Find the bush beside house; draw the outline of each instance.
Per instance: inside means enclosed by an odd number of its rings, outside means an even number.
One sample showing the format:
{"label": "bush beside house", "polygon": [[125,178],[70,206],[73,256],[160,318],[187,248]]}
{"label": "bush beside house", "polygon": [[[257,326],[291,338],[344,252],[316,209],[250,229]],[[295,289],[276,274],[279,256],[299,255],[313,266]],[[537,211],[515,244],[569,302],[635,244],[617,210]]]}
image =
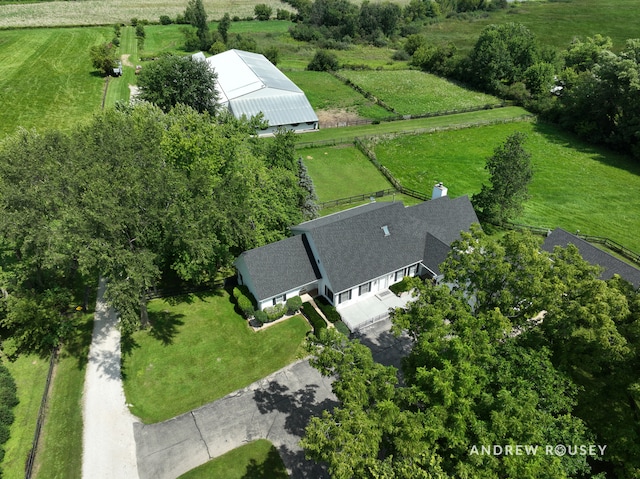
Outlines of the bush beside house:
{"label": "bush beside house", "polygon": [[398,296],[399,296],[404,292],[410,291],[411,287],[410,282],[411,278],[409,276],[405,276],[401,281],[390,286],[389,287],[389,288],[392,292]]}
{"label": "bush beside house", "polygon": [[293,314],[300,310],[302,306],[302,300],[299,296],[295,296],[290,298],[286,301],[286,304],[287,314]]}
{"label": "bush beside house", "polygon": [[315,301],[317,305],[320,309],[328,321],[334,324],[342,319],[335,307],[331,305],[325,297],[321,296],[317,298],[316,297]]}
{"label": "bush beside house", "polygon": [[252,294],[245,285],[240,285],[235,287],[234,287],[232,293],[241,312],[247,319],[254,316],[254,312],[256,308],[256,303],[254,298]]}
{"label": "bush beside house", "polygon": [[315,309],[309,302],[305,302],[302,306],[302,311],[304,315],[313,327],[315,336],[318,336],[321,330],[327,328],[327,324],[324,320]]}

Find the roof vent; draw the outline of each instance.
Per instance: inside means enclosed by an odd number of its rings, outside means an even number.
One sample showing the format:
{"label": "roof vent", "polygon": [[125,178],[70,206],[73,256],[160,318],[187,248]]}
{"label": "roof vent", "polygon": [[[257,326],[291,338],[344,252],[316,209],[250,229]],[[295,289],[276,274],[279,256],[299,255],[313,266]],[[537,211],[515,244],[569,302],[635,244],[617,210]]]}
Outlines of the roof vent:
{"label": "roof vent", "polygon": [[383,230],[384,234],[385,237],[390,236],[390,232],[388,227],[389,226],[385,225],[380,228]]}

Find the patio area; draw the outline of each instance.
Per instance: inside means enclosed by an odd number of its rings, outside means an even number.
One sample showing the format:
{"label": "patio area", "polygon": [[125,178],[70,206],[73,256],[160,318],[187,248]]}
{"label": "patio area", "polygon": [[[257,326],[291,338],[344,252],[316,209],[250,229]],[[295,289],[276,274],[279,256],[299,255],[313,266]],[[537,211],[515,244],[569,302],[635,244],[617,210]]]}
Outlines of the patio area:
{"label": "patio area", "polygon": [[384,290],[371,297],[360,300],[352,304],[347,305],[338,308],[338,312],[341,314],[343,321],[353,333],[363,327],[388,318],[390,308],[405,307],[405,305],[414,299],[410,293],[404,293],[400,298],[389,290]]}

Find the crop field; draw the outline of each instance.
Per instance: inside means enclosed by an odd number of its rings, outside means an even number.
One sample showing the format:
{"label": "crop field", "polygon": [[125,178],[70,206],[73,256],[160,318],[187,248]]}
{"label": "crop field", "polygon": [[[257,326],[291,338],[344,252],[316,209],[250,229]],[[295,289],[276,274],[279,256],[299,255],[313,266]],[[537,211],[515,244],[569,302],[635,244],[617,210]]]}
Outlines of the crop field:
{"label": "crop field", "polygon": [[522,23],[528,27],[542,44],[564,49],[577,36],[592,36],[598,33],[613,38],[615,48],[622,48],[626,39],[639,37],[637,26],[640,24],[640,11],[637,0],[569,0],[567,1],[528,1],[511,3],[509,8],[490,13],[482,12],[461,15],[458,19],[450,19],[439,21],[426,28],[424,32],[430,41],[437,43],[453,42],[461,50],[466,51],[472,48],[481,30],[489,24],[512,22]]}
{"label": "crop field", "polygon": [[405,136],[381,142],[375,148],[378,160],[388,168],[404,186],[428,193],[435,182],[442,181],[449,189],[450,196],[470,195],[479,191],[483,182],[487,182],[488,175],[484,168],[486,158],[492,155],[495,147],[503,143],[509,134],[520,130],[528,135],[525,147],[531,154],[535,174],[530,187],[531,198],[525,205],[525,213],[515,222],[536,226],[552,228],[560,226],[570,231],[580,230],[584,234],[608,237],[640,253],[640,197],[636,194],[640,189],[640,165],[626,157],[588,145],[550,125],[522,122],[473,128],[425,135]]}
{"label": "crop field", "polygon": [[87,118],[100,109],[105,80],[95,72],[88,56],[88,46],[103,42],[112,37],[111,28],[71,28],[67,29],[43,29],[2,31],[0,37],[0,102],[0,137],[13,132],[20,126],[41,129],[52,127],[66,129],[77,122]]}
{"label": "crop field", "polygon": [[303,71],[286,71],[285,74],[299,87],[304,91],[314,110],[342,110],[355,113],[361,118],[376,119],[389,118],[392,114],[363,96],[327,72]]}
{"label": "crop field", "polygon": [[341,74],[365,90],[371,93],[401,114],[415,114],[471,108],[500,103],[499,99],[493,96],[472,91],[461,87],[445,79],[429,74],[413,70],[406,71],[342,71]]}

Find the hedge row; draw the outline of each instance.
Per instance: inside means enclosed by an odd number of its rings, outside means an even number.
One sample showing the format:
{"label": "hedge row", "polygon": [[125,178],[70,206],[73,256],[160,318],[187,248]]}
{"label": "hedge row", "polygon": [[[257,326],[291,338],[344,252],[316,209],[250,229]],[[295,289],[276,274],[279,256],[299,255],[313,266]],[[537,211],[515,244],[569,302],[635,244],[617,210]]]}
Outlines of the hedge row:
{"label": "hedge row", "polygon": [[311,324],[314,329],[314,333],[317,337],[322,329],[326,329],[327,325],[323,318],[320,316],[313,306],[309,302],[305,302],[302,306],[302,311],[304,315],[308,320]]}
{"label": "hedge row", "polygon": [[[10,432],[10,427],[14,421],[14,416],[13,409],[18,403],[16,384],[8,369],[0,361],[0,463],[3,459],[5,454],[4,445],[9,438]],[[0,472],[1,477],[1,469]]]}
{"label": "hedge row", "polygon": [[255,299],[247,287],[243,285],[238,286],[233,288],[233,295],[239,308],[242,312],[245,317],[248,318],[252,317],[256,308],[256,303]]}
{"label": "hedge row", "polygon": [[322,296],[319,297],[314,300],[318,306],[329,322],[335,323],[342,320],[340,315],[334,306],[330,304],[326,298]]}

